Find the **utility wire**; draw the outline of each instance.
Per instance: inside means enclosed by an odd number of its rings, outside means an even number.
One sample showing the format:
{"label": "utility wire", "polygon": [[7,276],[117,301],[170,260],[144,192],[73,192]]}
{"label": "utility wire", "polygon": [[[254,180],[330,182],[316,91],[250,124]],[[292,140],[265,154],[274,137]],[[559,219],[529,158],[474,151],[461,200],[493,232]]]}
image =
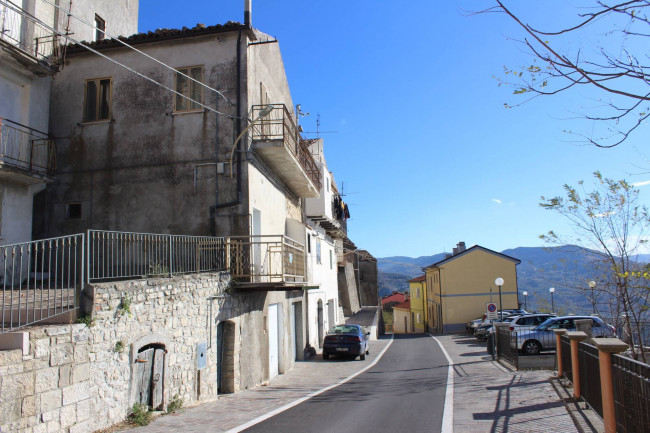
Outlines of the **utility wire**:
{"label": "utility wire", "polygon": [[230,102],[220,91],[205,84],[183,73],[159,60],[128,44],[120,39],[106,32],[105,30],[95,27],[95,25],[87,22],[73,14],[72,14],[71,10],[67,10],[60,6],[48,0],[40,0],[60,10],[69,16],[92,28],[96,31],[98,30],[106,36],[128,48],[142,55],[166,68],[171,70],[176,73],[209,90],[216,93],[228,102]]}
{"label": "utility wire", "polygon": [[141,73],[122,63],[103,54],[84,43],[69,36],[69,34],[59,31],[35,17],[29,14],[21,8],[6,0],[0,0],[0,4],[33,22],[58,35],[70,40],[75,43],[105,59],[151,82],[160,87],[173,93],[198,105],[211,112],[232,118],[233,116],[219,111],[187,96]]}

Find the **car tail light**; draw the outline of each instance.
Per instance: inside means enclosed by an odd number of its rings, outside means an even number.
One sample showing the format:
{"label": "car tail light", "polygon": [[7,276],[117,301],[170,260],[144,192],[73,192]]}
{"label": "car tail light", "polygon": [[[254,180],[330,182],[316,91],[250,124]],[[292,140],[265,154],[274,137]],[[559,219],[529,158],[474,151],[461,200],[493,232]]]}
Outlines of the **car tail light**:
{"label": "car tail light", "polygon": [[514,331],[514,327],[512,326],[510,326],[509,329],[510,331]]}
{"label": "car tail light", "polygon": [[346,340],[353,342],[361,342],[361,338],[357,336],[351,336]]}
{"label": "car tail light", "polygon": [[325,341],[335,341],[338,339],[334,336],[326,336],[325,339]]}

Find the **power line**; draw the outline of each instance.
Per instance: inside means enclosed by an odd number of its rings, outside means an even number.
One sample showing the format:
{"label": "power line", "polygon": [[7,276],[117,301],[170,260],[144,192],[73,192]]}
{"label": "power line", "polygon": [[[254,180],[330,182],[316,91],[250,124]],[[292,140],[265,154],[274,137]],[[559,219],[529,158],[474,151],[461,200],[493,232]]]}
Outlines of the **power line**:
{"label": "power line", "polygon": [[163,66],[205,88],[216,93],[227,101],[230,102],[221,92],[181,72],[159,60],[126,43],[120,39],[106,32],[105,30],[95,27],[95,25],[87,22],[73,14],[72,15],[71,9],[67,10],[56,4],[48,0],[40,0],[62,11],[68,15],[68,17],[72,17],[84,24],[94,29],[95,31],[99,31],[113,40],[134,51]]}

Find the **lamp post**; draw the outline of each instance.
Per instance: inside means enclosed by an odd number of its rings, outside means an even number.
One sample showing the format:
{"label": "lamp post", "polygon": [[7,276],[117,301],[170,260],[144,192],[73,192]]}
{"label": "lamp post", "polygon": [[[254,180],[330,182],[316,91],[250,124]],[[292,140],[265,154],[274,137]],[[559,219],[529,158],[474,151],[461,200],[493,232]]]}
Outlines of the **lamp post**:
{"label": "lamp post", "polygon": [[552,306],[551,311],[552,309],[551,313],[554,313],[554,302],[553,295],[555,291],[555,288],[551,287],[550,289],[549,287],[549,291],[551,295]]}
{"label": "lamp post", "polygon": [[527,310],[527,299],[528,293],[527,291],[523,291],[522,295],[524,296],[524,310]]}
{"label": "lamp post", "polygon": [[256,123],[265,118],[273,111],[274,107],[271,105],[267,105],[262,107],[257,116],[236,138],[233,145],[231,152],[229,163],[230,171],[230,177],[233,178],[233,169],[232,167],[235,150],[239,141],[249,129],[250,130]]}
{"label": "lamp post", "polygon": [[591,300],[593,312],[594,316],[596,313],[595,301],[594,294],[594,289],[596,285],[596,282],[592,280],[588,282],[588,285],[591,290]]}
{"label": "lamp post", "polygon": [[504,282],[504,280],[500,277],[495,279],[495,283],[498,287],[499,293],[499,322],[503,321],[502,312],[502,303],[501,288]]}

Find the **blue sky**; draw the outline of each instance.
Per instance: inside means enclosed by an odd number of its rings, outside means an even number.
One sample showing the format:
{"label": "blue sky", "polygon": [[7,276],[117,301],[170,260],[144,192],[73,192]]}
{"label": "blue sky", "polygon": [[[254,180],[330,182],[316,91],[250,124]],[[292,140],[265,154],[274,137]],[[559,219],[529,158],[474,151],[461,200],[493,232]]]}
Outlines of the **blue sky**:
{"label": "blue sky", "polygon": [[[570,230],[563,219],[537,206],[541,197],[562,194],[562,184],[590,180],[592,171],[600,170],[605,176],[635,182],[650,180],[650,162],[646,162],[647,128],[616,149],[601,149],[576,143],[563,130],[589,130],[584,121],[570,120],[594,96],[578,91],[551,98],[539,98],[520,107],[505,110],[504,105],[522,101],[507,87],[498,87],[494,76],[502,76],[503,66],[520,67],[532,60],[512,38],[520,37],[520,31],[503,15],[464,16],[463,10],[475,10],[489,5],[490,1],[375,0],[371,2],[283,0],[273,1],[253,0],[253,26],[278,38],[294,101],[312,114],[301,121],[306,131],[316,131],[316,113],[321,115],[321,131],[337,131],[324,135],[326,159],[352,213],[348,236],[360,247],[379,257],[399,255],[418,256],[448,251],[459,241],[500,251],[511,247],[544,245],[538,236],[552,229],[560,233]],[[178,8],[178,2],[163,0],[140,0],[140,31],[243,20],[243,0],[192,1],[192,7]],[[572,17],[574,1],[554,0],[536,8],[541,2],[509,2],[534,23],[561,23],[564,17]],[[641,200],[647,202],[649,185],[641,188]]]}

